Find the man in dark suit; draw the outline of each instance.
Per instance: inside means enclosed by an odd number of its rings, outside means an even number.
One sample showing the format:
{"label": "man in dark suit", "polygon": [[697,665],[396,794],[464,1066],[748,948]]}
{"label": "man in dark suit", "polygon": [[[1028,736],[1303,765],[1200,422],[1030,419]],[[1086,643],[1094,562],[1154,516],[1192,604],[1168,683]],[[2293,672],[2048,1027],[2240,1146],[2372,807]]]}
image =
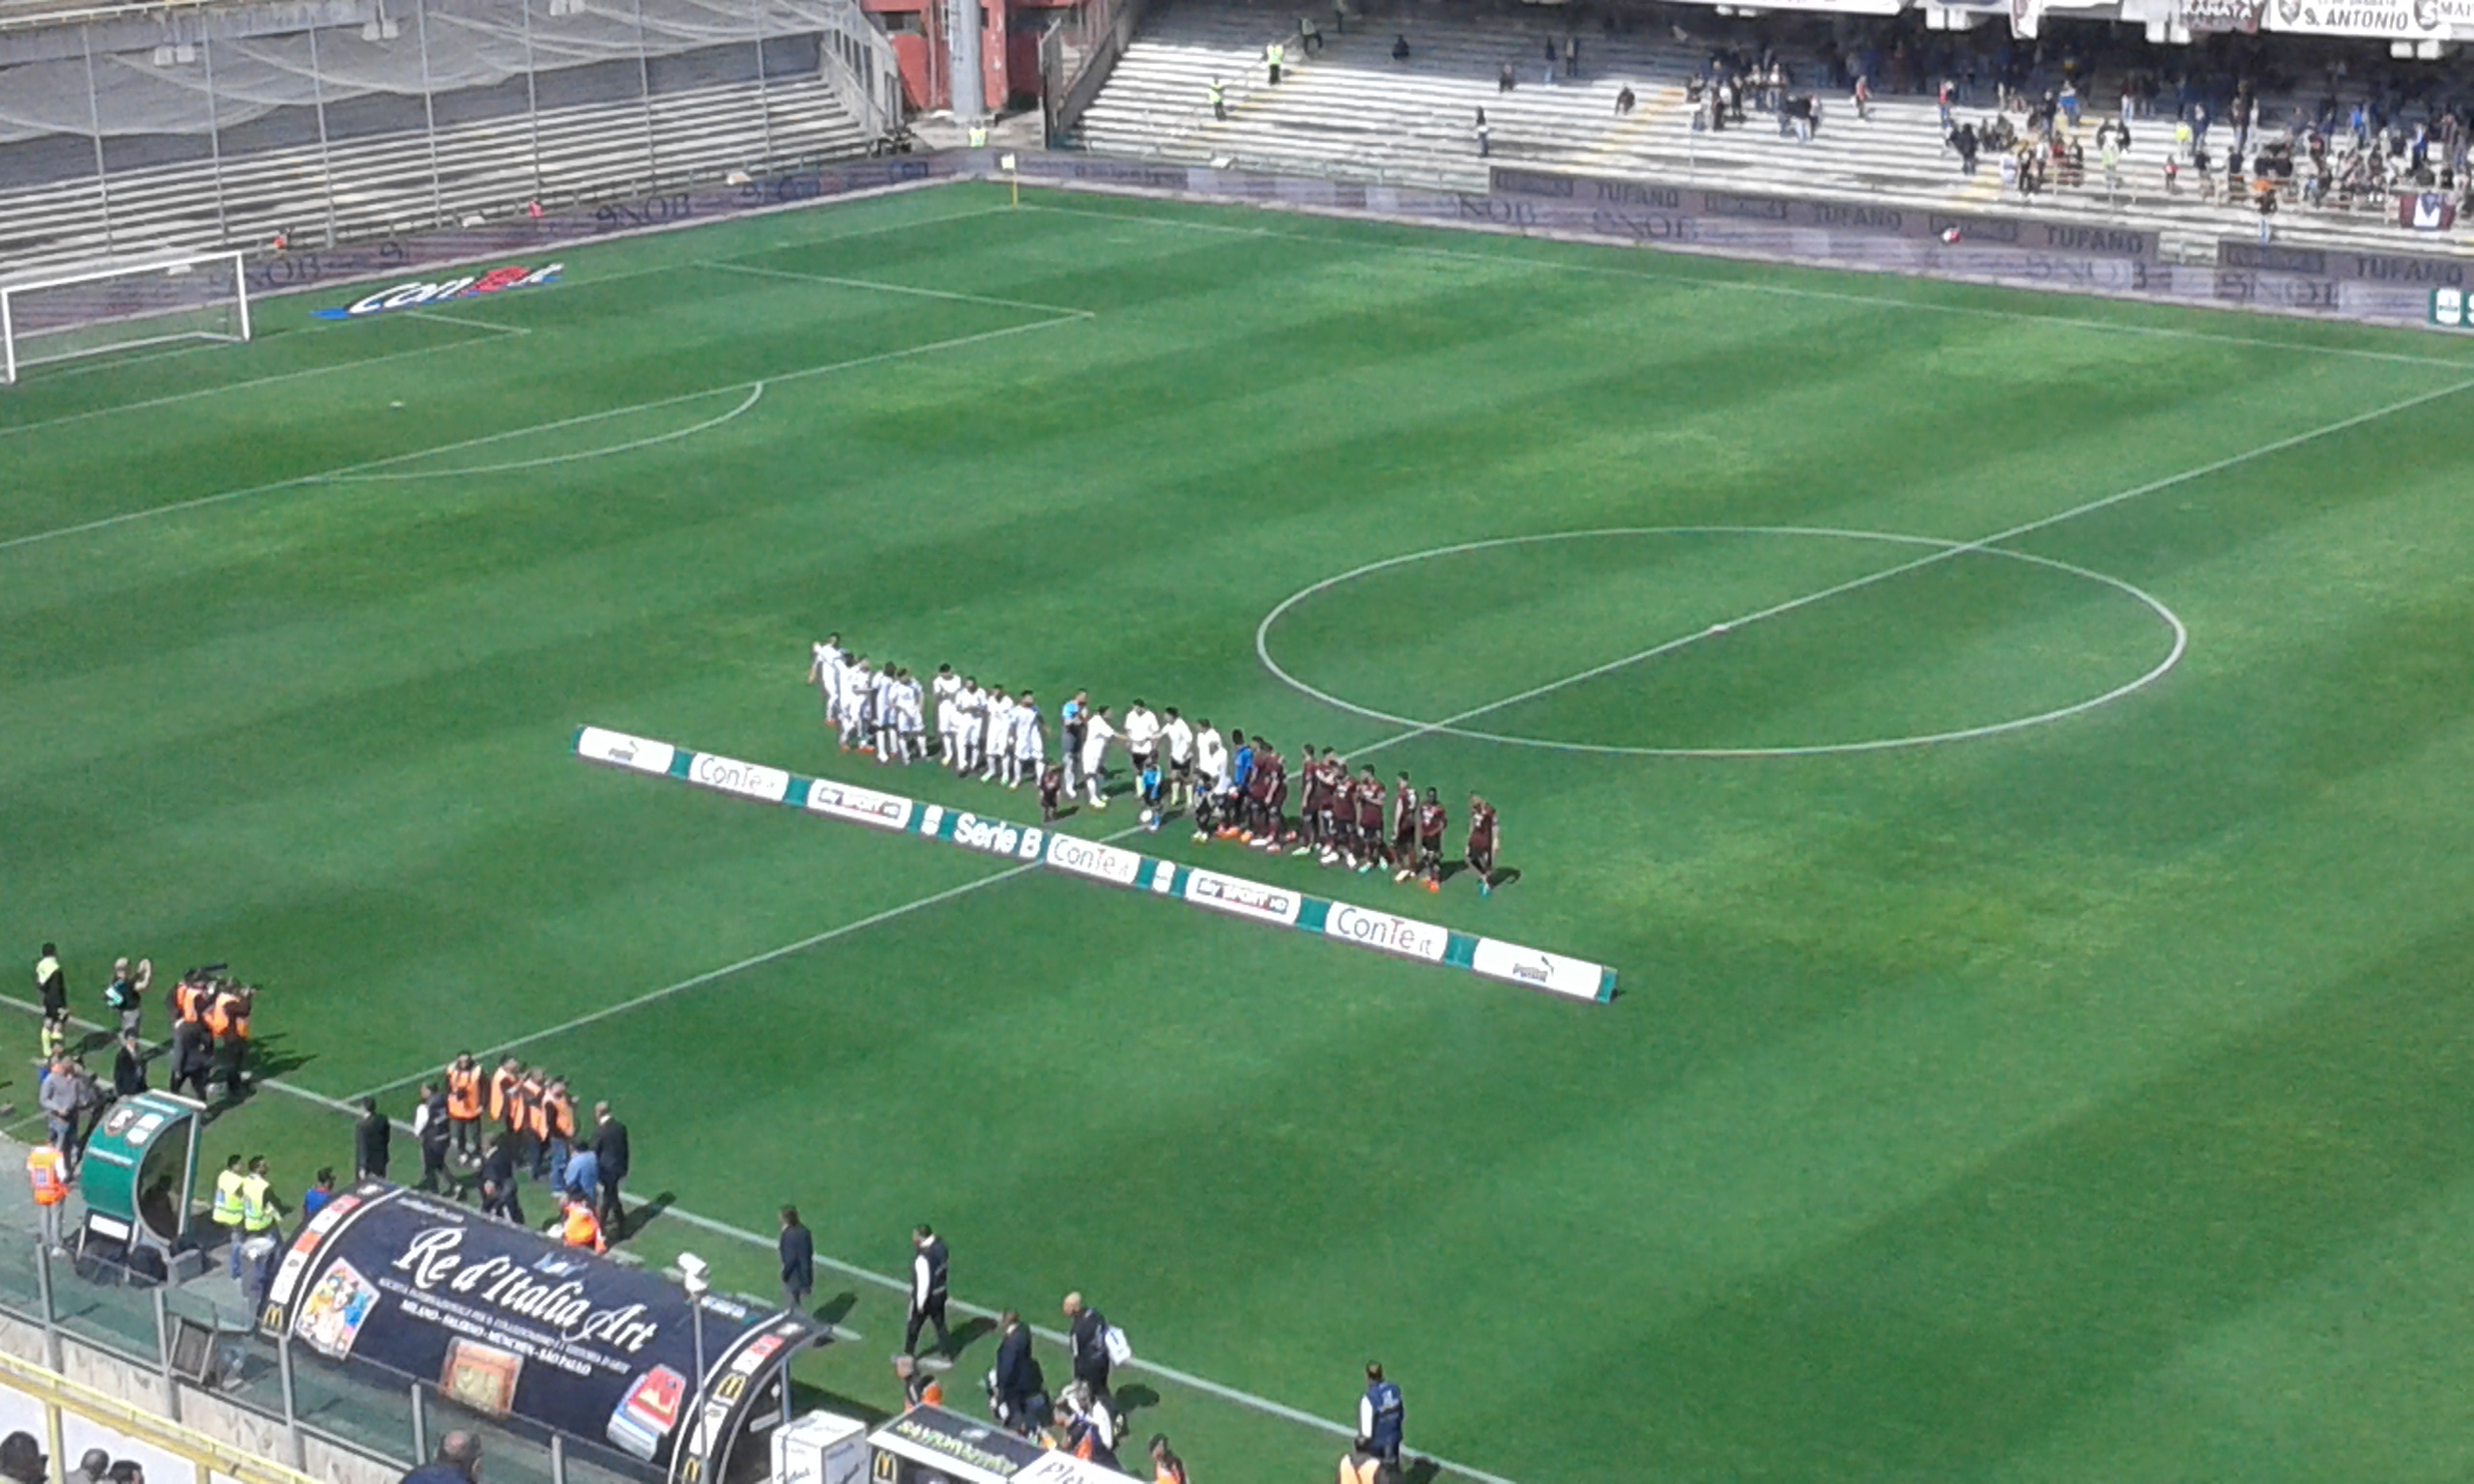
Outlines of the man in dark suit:
{"label": "man in dark suit", "polygon": [[1049,1404],[1039,1368],[1031,1351],[1032,1333],[1016,1311],[1006,1310],[999,1317],[1000,1337],[993,1376],[996,1403],[1007,1426],[1025,1437],[1045,1422]]}
{"label": "man in dark suit", "polygon": [[592,1146],[598,1166],[600,1220],[614,1238],[623,1235],[625,1226],[620,1184],[629,1172],[629,1142],[627,1129],[603,1101],[596,1104]]}
{"label": "man in dark suit", "polygon": [[126,1098],[147,1090],[146,1059],[135,1031],[124,1031],[115,1054],[113,1069],[113,1086],[115,1098]]}
{"label": "man in dark suit", "polygon": [[376,1108],[374,1099],[365,1098],[360,1100],[361,1116],[356,1123],[355,1135],[357,1179],[386,1179],[388,1169],[392,1128],[391,1122]]}
{"label": "man in dark suit", "polygon": [[1111,1363],[1107,1344],[1108,1320],[1099,1311],[1085,1304],[1079,1293],[1073,1293],[1063,1299],[1062,1311],[1070,1326],[1069,1348],[1074,1379],[1084,1385],[1094,1399],[1107,1400]]}
{"label": "man in dark suit", "polygon": [[185,1085],[190,1087],[192,1095],[198,1102],[210,1102],[209,1080],[212,1069],[212,1042],[204,1026],[195,1020],[183,1020],[175,1024],[170,1044],[170,1092],[180,1095]]}
{"label": "man in dark suit", "polygon": [[814,1250],[812,1234],[802,1223],[795,1207],[785,1205],[780,1211],[781,1232],[777,1242],[785,1310],[802,1314],[814,1288]]}

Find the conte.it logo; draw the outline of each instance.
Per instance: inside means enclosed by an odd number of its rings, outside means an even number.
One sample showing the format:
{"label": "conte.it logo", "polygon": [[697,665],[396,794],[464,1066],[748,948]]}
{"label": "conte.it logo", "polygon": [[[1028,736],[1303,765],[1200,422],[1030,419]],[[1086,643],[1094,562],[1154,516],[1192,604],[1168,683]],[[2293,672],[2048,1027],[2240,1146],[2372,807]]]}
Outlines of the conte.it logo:
{"label": "conte.it logo", "polygon": [[329,320],[347,320],[554,283],[562,271],[563,264],[553,263],[536,270],[523,265],[504,266],[480,273],[433,282],[415,280],[374,292],[348,305],[312,311],[314,317]]}

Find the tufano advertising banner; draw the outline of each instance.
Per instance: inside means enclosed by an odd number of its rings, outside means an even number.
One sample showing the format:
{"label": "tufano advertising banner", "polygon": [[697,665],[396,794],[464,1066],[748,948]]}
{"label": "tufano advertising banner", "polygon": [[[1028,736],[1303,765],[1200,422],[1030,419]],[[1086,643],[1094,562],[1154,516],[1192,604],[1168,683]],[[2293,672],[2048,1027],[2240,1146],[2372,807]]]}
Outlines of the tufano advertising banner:
{"label": "tufano advertising banner", "polygon": [[[446,1397],[486,1415],[516,1418],[601,1443],[686,1484],[703,1484],[719,1474],[747,1421],[779,1406],[778,1384],[791,1355],[820,1337],[808,1320],[709,1294],[696,1300],[656,1273],[617,1264],[456,1204],[373,1180],[339,1195],[307,1223],[281,1259],[258,1323],[269,1335],[288,1334],[320,1357],[435,1384]],[[698,1376],[695,1307],[700,1305],[707,1372]]]}

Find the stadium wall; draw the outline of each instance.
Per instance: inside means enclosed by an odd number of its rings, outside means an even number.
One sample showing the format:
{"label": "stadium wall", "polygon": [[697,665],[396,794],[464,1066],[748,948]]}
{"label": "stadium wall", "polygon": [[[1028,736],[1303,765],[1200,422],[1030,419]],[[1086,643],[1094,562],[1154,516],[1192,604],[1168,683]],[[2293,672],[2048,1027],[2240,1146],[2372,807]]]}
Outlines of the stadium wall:
{"label": "stadium wall", "polygon": [[2166,262],[2154,233],[1999,215],[1887,208],[1632,180],[1498,168],[1489,192],[1463,192],[1109,159],[1075,153],[1021,152],[1009,172],[995,151],[963,151],[852,162],[565,210],[540,217],[400,237],[332,249],[256,256],[247,271],[254,295],[322,292],[392,277],[410,283],[448,268],[527,259],[571,245],[921,188],[970,178],[1114,195],[1249,206],[1302,215],[1401,222],[2032,290],[2061,291],[2186,307],[2249,309],[2310,319],[2431,329],[2431,290],[2467,287],[2474,266],[2460,258],[2220,240],[2213,263]]}

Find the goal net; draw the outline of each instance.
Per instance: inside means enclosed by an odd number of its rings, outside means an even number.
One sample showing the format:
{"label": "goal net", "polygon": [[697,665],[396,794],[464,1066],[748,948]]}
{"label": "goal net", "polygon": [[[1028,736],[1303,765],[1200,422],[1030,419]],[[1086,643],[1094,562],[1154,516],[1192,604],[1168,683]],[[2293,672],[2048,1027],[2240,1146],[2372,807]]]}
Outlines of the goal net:
{"label": "goal net", "polygon": [[180,340],[245,341],[249,338],[249,315],[243,254],[217,252],[63,270],[0,283],[0,383],[14,383],[29,366]]}

